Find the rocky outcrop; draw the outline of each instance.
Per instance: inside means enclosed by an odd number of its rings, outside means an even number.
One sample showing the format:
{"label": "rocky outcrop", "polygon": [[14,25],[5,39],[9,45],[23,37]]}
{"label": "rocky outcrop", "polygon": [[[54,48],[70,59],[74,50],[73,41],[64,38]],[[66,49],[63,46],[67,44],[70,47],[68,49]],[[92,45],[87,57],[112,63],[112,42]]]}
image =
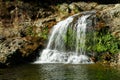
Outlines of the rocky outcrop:
{"label": "rocky outcrop", "polygon": [[[120,23],[119,24],[120,20],[120,4],[107,4],[109,5],[101,4],[99,6],[99,4],[92,2],[93,3],[80,2],[74,3],[76,2],[69,4],[63,4],[59,6],[58,5],[58,10],[60,13],[59,21],[60,20],[66,18],[66,17],[76,13],[80,13],[84,11],[96,10],[97,13],[96,14],[97,20],[96,27],[95,27],[97,31],[103,30],[105,32],[103,29],[106,28],[104,29],[108,29],[106,30],[110,32],[106,32],[109,33],[109,35],[112,34],[114,39],[116,39],[113,41],[117,41],[115,43],[115,45],[110,46],[113,48],[113,46],[117,48],[112,49],[114,51],[109,52],[109,51],[104,52],[96,56],[98,56],[101,58],[98,58],[103,60],[103,62],[114,63],[114,65],[118,64],[119,62],[119,57],[115,55],[119,55],[119,53],[117,51],[119,51],[120,49]],[[114,49],[116,49],[116,52],[115,54],[113,54],[111,53],[115,51]],[[105,45],[105,44],[106,43],[102,44]]]}
{"label": "rocky outcrop", "polygon": [[72,2],[72,0],[69,2],[68,0],[68,3],[63,3],[64,1],[61,3],[56,5],[56,3],[52,5],[52,3],[50,4],[44,3],[44,0],[42,4],[42,2],[36,0],[36,2],[34,1],[27,2],[26,0],[12,1],[4,1],[0,0],[0,63],[3,64],[7,65],[11,64],[15,64],[17,63],[33,61],[39,53],[35,53],[38,51],[42,49],[46,43],[45,42],[47,38],[49,32],[53,25],[71,15],[85,11],[96,10],[98,19],[98,22],[102,22],[97,25],[102,25],[101,28],[104,26],[109,26],[109,30],[111,31],[111,34],[120,40],[120,4],[100,4],[96,2]]}
{"label": "rocky outcrop", "polygon": [[8,65],[11,64],[23,63],[28,62],[35,60],[36,57],[40,55],[36,53],[38,52],[36,51],[40,48],[43,48],[43,43],[41,43],[42,41],[40,39],[33,37],[28,36],[26,37],[20,38],[22,37],[9,38],[5,40],[0,43],[0,63]]}
{"label": "rocky outcrop", "polygon": [[108,8],[102,10],[101,12],[101,16],[104,21],[107,27],[108,26],[109,26],[113,35],[116,36],[120,41],[120,4],[117,4],[112,7],[108,7]]}
{"label": "rocky outcrop", "polygon": [[111,34],[117,39],[116,43],[118,40],[118,46],[117,46],[119,50],[118,51],[117,53],[111,55],[111,59],[108,61],[112,62],[109,64],[113,65],[111,66],[119,64],[120,57],[119,56],[120,52],[119,54],[120,48],[120,4],[117,4],[113,5],[103,5],[106,7],[102,7],[104,8],[98,12],[100,13],[99,16],[102,21],[103,23],[104,21],[104,26],[109,27],[108,29],[109,29],[110,34]]}

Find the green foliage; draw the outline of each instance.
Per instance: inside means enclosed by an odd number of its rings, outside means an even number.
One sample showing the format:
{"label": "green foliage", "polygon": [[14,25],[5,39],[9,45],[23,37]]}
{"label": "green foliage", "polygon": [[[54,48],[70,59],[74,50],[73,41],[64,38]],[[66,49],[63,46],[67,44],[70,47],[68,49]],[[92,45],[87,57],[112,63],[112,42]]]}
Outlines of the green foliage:
{"label": "green foliage", "polygon": [[88,31],[86,34],[86,44],[85,42],[87,52],[92,52],[94,49],[95,42],[94,41],[94,31]]}
{"label": "green foliage", "polygon": [[36,26],[28,26],[26,29],[26,35],[34,36],[42,38],[46,40],[48,36],[48,27],[47,26],[41,29],[41,31],[37,33],[36,30],[37,29]]}
{"label": "green foliage", "polygon": [[91,51],[93,51],[97,53],[101,53],[108,52],[113,54],[118,52],[120,50],[119,45],[120,47],[120,41],[118,40],[113,36],[112,36],[108,30],[104,30],[103,28],[103,30],[98,32],[94,32],[94,45],[88,45],[88,49],[86,50]]}
{"label": "green foliage", "polygon": [[[108,28],[104,28],[98,31],[88,31],[86,34],[86,41],[85,48],[87,52],[103,53],[104,53],[108,52],[113,54],[115,53],[119,53],[118,52],[120,49],[120,41],[117,39],[112,35],[111,34],[109,30],[108,32]],[[69,50],[74,50],[76,45],[75,46],[76,42],[76,36],[75,38],[76,34],[75,30],[74,30],[70,27],[69,26],[67,33],[67,35],[65,36],[63,36],[65,44],[66,44],[66,48]],[[81,46],[79,48],[84,45],[80,44],[77,44]]]}
{"label": "green foliage", "polygon": [[74,30],[70,27],[68,27],[67,33],[64,37],[63,35],[64,42],[66,46],[66,48],[70,50],[74,50],[76,45],[75,46],[76,39],[75,35],[76,37],[75,31],[76,30]]}

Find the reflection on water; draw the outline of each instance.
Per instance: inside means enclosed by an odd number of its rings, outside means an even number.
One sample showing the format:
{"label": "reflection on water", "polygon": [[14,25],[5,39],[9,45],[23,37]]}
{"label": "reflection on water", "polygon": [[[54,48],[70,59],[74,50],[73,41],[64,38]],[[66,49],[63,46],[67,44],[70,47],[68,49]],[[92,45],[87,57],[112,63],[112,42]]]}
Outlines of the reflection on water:
{"label": "reflection on water", "polygon": [[120,80],[120,69],[118,68],[108,67],[95,64],[83,65],[79,65],[75,64],[77,65],[69,64],[28,64],[30,65],[25,65],[17,67],[10,68],[4,69],[0,69],[0,80]]}
{"label": "reflection on water", "polygon": [[[77,79],[82,80],[88,80],[87,77],[87,72],[85,68],[86,67],[82,68],[82,66],[72,65],[65,65],[55,64],[58,66],[52,65],[46,65],[45,67],[45,65],[39,70],[43,70],[44,72],[43,76],[41,76],[45,78],[43,79],[50,80],[79,80]],[[41,73],[41,71],[38,72]]]}

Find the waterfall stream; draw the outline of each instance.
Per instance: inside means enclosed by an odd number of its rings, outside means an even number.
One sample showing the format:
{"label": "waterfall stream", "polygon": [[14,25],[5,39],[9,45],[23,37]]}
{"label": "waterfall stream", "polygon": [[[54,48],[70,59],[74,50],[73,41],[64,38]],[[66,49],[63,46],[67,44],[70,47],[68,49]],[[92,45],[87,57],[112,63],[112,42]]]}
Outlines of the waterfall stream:
{"label": "waterfall stream", "polygon": [[[50,35],[48,43],[46,49],[43,50],[41,54],[40,52],[40,56],[39,59],[34,63],[63,63],[80,64],[84,64],[93,63],[87,55],[86,48],[86,33],[93,30],[94,25],[92,24],[96,21],[94,20],[95,16],[95,12],[93,11],[89,12],[85,12],[81,14],[76,14],[72,16],[71,16],[64,20],[59,22],[55,25],[51,31],[51,35]],[[92,36],[91,37],[92,39]]]}

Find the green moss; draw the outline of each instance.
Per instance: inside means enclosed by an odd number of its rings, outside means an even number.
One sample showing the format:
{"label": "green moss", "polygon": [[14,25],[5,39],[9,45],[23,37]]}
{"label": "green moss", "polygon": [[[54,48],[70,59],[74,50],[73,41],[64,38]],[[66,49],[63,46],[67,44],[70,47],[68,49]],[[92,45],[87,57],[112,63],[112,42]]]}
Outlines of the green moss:
{"label": "green moss", "polygon": [[67,33],[64,37],[63,35],[65,46],[66,44],[66,49],[69,50],[74,50],[76,45],[75,46],[76,39],[75,34],[76,36],[75,31],[76,30],[73,30],[70,26],[67,31]]}

